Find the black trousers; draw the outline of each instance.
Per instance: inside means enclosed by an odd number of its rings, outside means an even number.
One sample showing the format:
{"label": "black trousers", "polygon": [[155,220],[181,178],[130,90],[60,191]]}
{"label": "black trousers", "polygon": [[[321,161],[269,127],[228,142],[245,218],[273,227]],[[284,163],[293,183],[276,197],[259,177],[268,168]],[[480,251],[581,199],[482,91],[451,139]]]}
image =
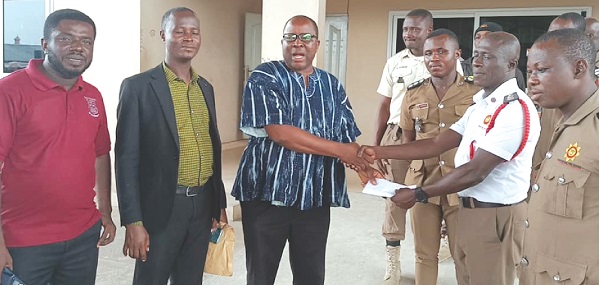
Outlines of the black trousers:
{"label": "black trousers", "polygon": [[96,275],[98,260],[98,252],[97,243],[99,239],[101,226],[101,222],[99,221],[79,236],[71,240],[55,243],[37,246],[8,248],[13,260],[14,273],[27,285],[45,285],[49,284],[60,285],[91,285],[95,284]]}
{"label": "black trousers", "polygon": [[274,284],[278,268],[286,242],[289,242],[289,253],[294,285],[315,285],[324,284],[325,272],[325,262],[326,246],[330,222],[330,208],[326,206],[304,211],[291,207],[279,207],[271,205],[271,202],[260,201],[240,202],[243,215],[242,220],[246,253],[247,285],[265,285]]}
{"label": "black trousers", "polygon": [[175,195],[173,209],[167,225],[162,231],[150,234],[150,248],[146,262],[136,260],[133,285],[165,285],[170,280],[171,285],[193,285],[202,284],[203,271],[207,253],[212,220],[210,215],[211,201],[210,189],[205,189],[195,196]]}

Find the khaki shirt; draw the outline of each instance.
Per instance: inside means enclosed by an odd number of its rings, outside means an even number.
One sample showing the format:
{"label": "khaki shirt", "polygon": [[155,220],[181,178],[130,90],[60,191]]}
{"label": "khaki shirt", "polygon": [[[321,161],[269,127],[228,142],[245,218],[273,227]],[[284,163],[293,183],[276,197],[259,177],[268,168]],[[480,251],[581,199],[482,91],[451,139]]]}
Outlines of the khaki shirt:
{"label": "khaki shirt", "polygon": [[598,178],[599,172],[598,145],[598,93],[596,92],[565,121],[561,121],[553,133],[548,152],[541,166],[538,177],[532,187],[526,224],[524,251],[520,267],[522,271],[520,284],[554,284],[559,281],[568,280],[566,284],[583,284],[584,278],[588,278],[585,284],[598,284],[598,277],[599,203]]}
{"label": "khaki shirt", "polygon": [[[462,76],[458,75],[453,85],[449,89],[440,101],[429,77],[420,85],[407,91],[406,95],[402,104],[402,108],[400,125],[402,129],[416,132],[416,140],[432,138],[445,131],[463,115],[469,106],[473,104],[473,96],[481,89],[470,82],[465,82]],[[456,148],[443,153],[439,156],[423,160],[413,160],[407,173],[405,181],[407,185],[415,184],[419,186],[432,184],[455,168],[454,163]],[[458,199],[456,194],[447,195],[448,201],[451,206],[458,205]],[[440,197],[432,197],[427,202],[440,205]]]}
{"label": "khaki shirt", "polygon": [[540,121],[541,127],[540,137],[536,146],[533,157],[531,181],[535,181],[541,165],[549,148],[552,137],[556,126],[560,120],[562,116],[561,112],[556,109],[542,109]]}

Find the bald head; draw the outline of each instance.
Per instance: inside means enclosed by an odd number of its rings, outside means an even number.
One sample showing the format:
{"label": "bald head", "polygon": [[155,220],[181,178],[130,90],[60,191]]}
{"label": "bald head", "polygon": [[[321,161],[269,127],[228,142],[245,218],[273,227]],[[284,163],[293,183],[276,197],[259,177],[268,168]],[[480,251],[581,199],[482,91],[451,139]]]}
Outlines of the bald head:
{"label": "bald head", "polygon": [[585,34],[591,39],[595,46],[595,49],[598,50],[599,48],[599,23],[597,19],[590,17],[589,17],[585,19],[586,23],[586,27]]}
{"label": "bald head", "polygon": [[554,19],[549,26],[548,31],[552,31],[561,29],[565,29],[569,28],[573,29],[577,29],[581,31],[585,31],[586,25],[585,19],[579,14],[572,12],[562,14]]}
{"label": "bald head", "polygon": [[497,47],[498,55],[503,57],[509,62],[515,62],[515,68],[520,56],[520,44],[518,39],[513,35],[509,33],[505,32],[495,32],[487,35],[484,39],[490,42],[492,46]]}
{"label": "bald head", "polygon": [[310,22],[310,23],[313,27],[315,30],[315,35],[319,36],[318,35],[318,27],[315,21],[309,17],[307,16],[302,15],[298,15],[289,19],[284,26],[284,32],[286,28],[286,27],[291,24],[294,23],[302,23],[306,21]]}

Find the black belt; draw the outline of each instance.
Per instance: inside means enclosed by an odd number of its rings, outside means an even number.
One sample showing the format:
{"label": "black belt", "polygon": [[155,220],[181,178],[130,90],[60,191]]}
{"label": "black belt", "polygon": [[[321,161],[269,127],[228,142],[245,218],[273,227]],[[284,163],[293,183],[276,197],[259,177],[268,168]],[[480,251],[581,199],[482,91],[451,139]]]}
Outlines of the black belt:
{"label": "black belt", "polygon": [[492,203],[488,202],[482,202],[477,200],[477,199],[470,197],[459,197],[461,206],[464,208],[493,208],[509,206],[515,205],[521,203],[522,201],[517,203],[511,204]]}
{"label": "black belt", "polygon": [[175,194],[184,195],[188,197],[192,197],[198,195],[204,188],[206,184],[205,185],[199,186],[189,186],[177,185]]}

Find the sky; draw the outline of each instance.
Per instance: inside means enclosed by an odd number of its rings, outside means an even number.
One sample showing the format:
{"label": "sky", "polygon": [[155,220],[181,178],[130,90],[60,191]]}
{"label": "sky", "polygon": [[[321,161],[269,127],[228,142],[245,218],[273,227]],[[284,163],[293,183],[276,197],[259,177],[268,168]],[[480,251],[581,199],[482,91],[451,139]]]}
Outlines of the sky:
{"label": "sky", "polygon": [[10,44],[14,43],[14,38],[18,35],[21,40],[21,44],[40,45],[40,40],[43,36],[43,26],[45,19],[45,0],[3,0],[4,8],[4,43]]}

